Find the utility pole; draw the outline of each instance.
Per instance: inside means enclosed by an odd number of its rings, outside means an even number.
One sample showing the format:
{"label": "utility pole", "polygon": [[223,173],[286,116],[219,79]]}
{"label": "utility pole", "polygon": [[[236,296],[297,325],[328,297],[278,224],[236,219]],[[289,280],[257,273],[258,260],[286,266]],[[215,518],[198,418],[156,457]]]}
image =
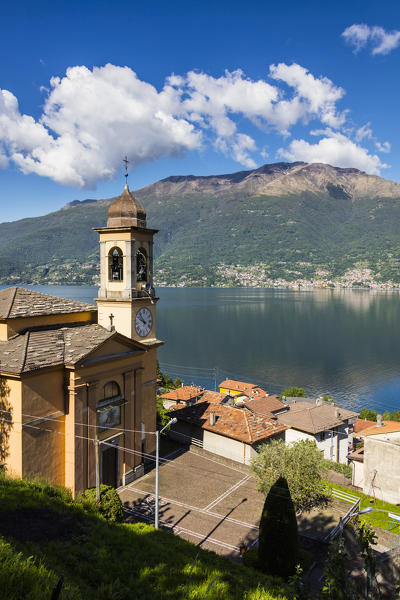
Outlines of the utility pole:
{"label": "utility pole", "polygon": [[155,493],[155,529],[159,529],[159,446],[160,434],[166,429],[170,426],[177,422],[177,418],[172,418],[160,431],[156,430],[156,470]]}
{"label": "utility pole", "polygon": [[96,436],[95,443],[95,451],[96,473],[96,500],[99,504],[100,500],[100,482],[99,461],[99,447],[100,443]]}

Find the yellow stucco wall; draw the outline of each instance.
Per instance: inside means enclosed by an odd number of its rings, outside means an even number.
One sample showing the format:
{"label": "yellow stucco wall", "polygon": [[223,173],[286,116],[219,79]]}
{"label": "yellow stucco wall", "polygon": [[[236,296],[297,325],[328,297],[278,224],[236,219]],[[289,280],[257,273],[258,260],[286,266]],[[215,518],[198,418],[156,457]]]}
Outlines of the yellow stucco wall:
{"label": "yellow stucco wall", "polygon": [[[85,364],[70,372],[69,387],[69,411],[66,416],[65,483],[75,494],[95,484],[95,445],[96,431],[100,441],[119,436],[119,483],[123,483],[123,475],[129,472],[142,462],[142,422],[146,431],[155,431],[156,421],[156,349],[113,359],[98,360],[99,358],[126,352],[130,348],[117,340],[110,340],[88,358]],[[104,397],[104,385],[114,380],[118,384],[126,402],[121,409],[121,423],[117,426],[100,433],[98,426],[98,415],[95,407]],[[155,451],[155,436],[146,432],[144,452],[150,453]],[[120,431],[124,429],[135,431]]]}
{"label": "yellow stucco wall", "polygon": [[[2,400],[3,409],[7,410],[11,407],[11,417],[12,425],[9,430],[7,429],[4,437],[2,441],[2,447],[4,451],[6,469],[10,475],[21,477],[22,475],[22,409],[22,386],[19,380],[8,378],[3,378],[9,391],[7,392]],[[8,422],[7,415],[5,415]]]}
{"label": "yellow stucco wall", "polygon": [[0,325],[0,341],[6,341],[9,339],[8,334],[8,327],[6,322],[1,322]]}
{"label": "yellow stucco wall", "polygon": [[232,396],[238,396],[243,395],[243,391],[236,390],[232,390],[227,388],[224,388],[220,387],[220,393],[223,393],[228,394]]}
{"label": "yellow stucco wall", "polygon": [[[25,425],[22,432],[22,472],[23,476],[39,474],[54,484],[64,484],[65,474],[65,427],[64,416],[56,413],[64,413],[65,409],[64,388],[64,368],[59,368],[55,370],[40,372],[24,378],[22,384],[22,415]],[[36,421],[45,416],[54,416],[54,420]]]}
{"label": "yellow stucco wall", "polygon": [[[131,354],[132,346],[123,340],[111,339],[90,355],[82,365],[75,367],[48,369],[24,376],[21,382],[17,377],[7,379],[10,390],[8,399],[12,407],[13,426],[9,435],[8,471],[17,476],[39,474],[55,484],[65,484],[75,494],[95,484],[95,460],[94,441],[98,424],[96,406],[104,397],[104,384],[116,380],[126,401],[121,410],[121,424],[97,435],[101,441],[119,435],[119,483],[123,483],[123,476],[142,463],[142,450],[149,454],[155,451],[156,405],[156,348]],[[145,443],[142,449],[142,424],[145,432]],[[55,420],[42,420],[51,415]]]}

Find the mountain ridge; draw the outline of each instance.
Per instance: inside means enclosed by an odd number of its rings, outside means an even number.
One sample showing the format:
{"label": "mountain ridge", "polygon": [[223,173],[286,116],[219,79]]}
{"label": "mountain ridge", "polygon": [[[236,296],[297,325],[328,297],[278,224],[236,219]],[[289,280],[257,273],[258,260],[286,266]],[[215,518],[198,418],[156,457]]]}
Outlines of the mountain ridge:
{"label": "mountain ridge", "polygon": [[[343,285],[350,272],[354,284],[395,285],[400,283],[400,240],[397,228],[400,217],[400,184],[351,168],[340,168],[320,163],[284,163],[280,162],[230,174],[202,176],[171,176],[132,192],[146,207],[148,224],[160,230],[155,243],[155,272],[158,283],[165,285],[257,285],[264,286],[297,282],[303,285]],[[89,198],[83,201],[72,201],[59,210],[41,217],[0,224],[0,283],[94,283],[98,275],[98,238],[91,228],[105,225],[107,209],[113,198],[94,200]]]}

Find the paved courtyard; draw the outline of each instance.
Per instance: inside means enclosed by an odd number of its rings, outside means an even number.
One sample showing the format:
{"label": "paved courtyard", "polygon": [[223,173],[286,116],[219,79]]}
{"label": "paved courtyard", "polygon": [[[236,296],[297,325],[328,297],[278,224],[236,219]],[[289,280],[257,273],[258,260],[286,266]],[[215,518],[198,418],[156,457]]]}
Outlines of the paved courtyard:
{"label": "paved courtyard", "polygon": [[[257,492],[254,479],[247,470],[231,461],[222,461],[212,454],[199,454],[192,451],[183,451],[170,456],[170,460],[160,466],[159,488],[160,492],[159,514],[160,526],[171,529],[175,534],[204,548],[226,555],[237,556],[242,543],[248,546],[254,543],[258,536],[258,524],[265,498]],[[118,490],[124,506],[132,520],[154,523],[154,507],[155,469],[145,476]],[[320,540],[338,521],[340,516],[344,515],[349,506],[333,503],[327,510],[311,512],[299,520],[299,531]]]}

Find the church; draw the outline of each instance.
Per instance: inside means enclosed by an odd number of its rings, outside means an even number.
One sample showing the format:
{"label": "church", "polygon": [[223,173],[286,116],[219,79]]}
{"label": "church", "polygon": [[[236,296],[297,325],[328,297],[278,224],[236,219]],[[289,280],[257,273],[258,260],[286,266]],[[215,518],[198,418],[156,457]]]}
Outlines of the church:
{"label": "church", "polygon": [[146,458],[155,451],[157,348],[163,343],[156,338],[156,307],[158,299],[153,286],[153,237],[158,231],[147,227],[145,210],[132,194],[126,184],[122,194],[109,206],[107,226],[96,228],[100,238],[100,285],[96,305],[56,297],[19,287],[10,287],[0,291],[0,463],[12,476],[23,477],[39,474],[54,484],[66,485],[74,495],[96,484],[96,463],[101,482],[114,486],[125,485],[142,474]]}

